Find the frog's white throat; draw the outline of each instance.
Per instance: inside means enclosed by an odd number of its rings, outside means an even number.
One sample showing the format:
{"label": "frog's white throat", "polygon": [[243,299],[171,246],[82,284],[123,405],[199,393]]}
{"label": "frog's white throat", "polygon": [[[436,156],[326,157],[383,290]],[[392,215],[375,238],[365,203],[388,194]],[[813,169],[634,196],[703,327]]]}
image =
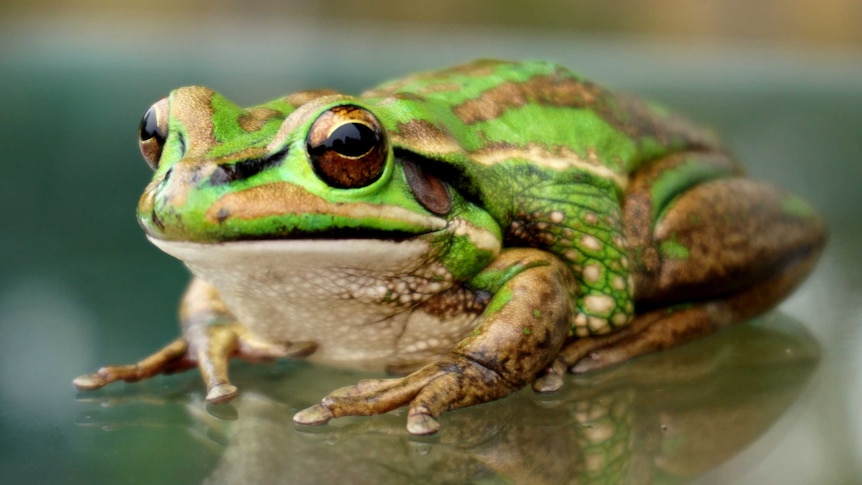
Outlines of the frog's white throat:
{"label": "frog's white throat", "polygon": [[393,241],[367,239],[335,240],[269,240],[214,243],[201,243],[169,241],[150,238],[152,243],[169,254],[183,261],[193,274],[215,287],[227,306],[242,324],[263,338],[286,342],[313,341],[321,344],[310,359],[338,365],[356,365],[377,367],[390,359],[398,338],[402,338],[411,308],[429,296],[444,290],[453,284],[451,276],[441,264],[435,263],[430,244],[421,240]]}

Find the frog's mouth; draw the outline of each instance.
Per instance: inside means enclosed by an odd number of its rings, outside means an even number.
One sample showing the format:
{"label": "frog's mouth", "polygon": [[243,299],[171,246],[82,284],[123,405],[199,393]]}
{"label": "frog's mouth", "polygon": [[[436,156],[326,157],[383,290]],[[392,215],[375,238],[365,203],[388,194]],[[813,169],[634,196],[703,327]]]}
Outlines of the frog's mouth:
{"label": "frog's mouth", "polygon": [[[357,239],[402,241],[445,230],[446,222],[443,220],[443,227],[421,227],[416,230],[378,228],[370,227],[335,227],[315,229],[307,229],[299,227],[289,227],[285,225],[275,225],[266,232],[261,234],[257,234],[251,231],[233,230],[219,230],[213,235],[206,232],[206,236],[217,236],[212,238],[204,237],[199,239],[190,234],[173,234],[171,230],[165,226],[155,211],[151,211],[150,219],[153,229],[145,221],[141,223],[149,239],[185,241],[204,243],[218,243],[271,240],[350,240]],[[159,231],[152,231],[155,227]]]}
{"label": "frog's mouth", "polygon": [[307,233],[287,233],[282,235],[276,234],[269,236],[265,236],[257,237],[253,236],[232,240],[235,242],[261,240],[341,240],[345,241],[352,240],[379,240],[399,242],[422,236],[437,231],[411,232],[400,230],[372,229],[371,228],[336,228]]}
{"label": "frog's mouth", "polygon": [[[139,218],[139,222],[150,241],[189,242],[203,244],[238,243],[251,241],[318,240],[346,241],[351,240],[378,240],[398,242],[421,238],[435,239],[435,235],[442,235],[450,230],[450,222],[441,218],[429,217],[403,222],[379,219],[370,221],[359,221],[343,220],[347,225],[330,227],[320,224],[312,224],[306,225],[275,220],[261,221],[259,227],[253,223],[248,226],[241,224],[220,223],[196,227],[192,231],[187,224],[165,224],[153,210],[148,218]],[[376,222],[383,222],[382,227],[369,226]],[[370,225],[348,225],[357,222]],[[323,214],[322,219],[328,218]]]}
{"label": "frog's mouth", "polygon": [[277,269],[281,273],[295,271],[316,272],[336,268],[340,271],[355,269],[372,270],[376,272],[402,272],[424,264],[434,257],[433,245],[428,241],[414,237],[401,240],[387,239],[307,239],[253,240],[214,242],[171,241],[148,236],[149,240],[161,250],[183,261],[193,273],[208,281],[216,273],[249,274],[270,272]]}

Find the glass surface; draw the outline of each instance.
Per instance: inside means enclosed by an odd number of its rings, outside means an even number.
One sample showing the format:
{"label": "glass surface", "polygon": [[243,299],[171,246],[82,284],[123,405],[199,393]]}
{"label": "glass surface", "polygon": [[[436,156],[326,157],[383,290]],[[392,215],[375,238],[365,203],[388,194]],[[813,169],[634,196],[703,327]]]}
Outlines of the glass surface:
{"label": "glass surface", "polygon": [[[862,205],[862,61],[851,55],[813,56],[782,48],[689,46],[621,38],[438,29],[342,23],[327,29],[295,20],[265,21],[255,29],[172,23],[155,27],[79,18],[42,22],[5,20],[0,29],[0,202],[5,210],[0,236],[0,483],[327,483],[348,478],[355,483],[558,483],[602,479],[631,483],[850,483],[862,481],[862,269],[859,210]],[[136,150],[136,130],[144,110],[175,86],[208,84],[241,104],[256,103],[301,89],[324,86],[354,92],[393,76],[485,56],[553,59],[614,87],[652,97],[717,129],[755,177],[777,182],[812,202],[831,225],[831,241],[812,277],[776,312],[679,349],[643,358],[607,372],[568,378],[562,392],[541,396],[526,389],[504,400],[444,415],[439,436],[413,439],[405,432],[403,411],[370,418],[344,418],[320,428],[295,427],[290,416],[334,389],[370,375],[292,362],[266,366],[236,365],[231,376],[243,394],[231,405],[212,408],[202,404],[203,386],[195,373],[160,377],[138,384],[117,384],[95,393],[76,393],[70,379],[107,363],[129,363],[176,337],[176,303],[188,277],[181,264],[148,245],[134,219],[134,206],[151,173]]]}

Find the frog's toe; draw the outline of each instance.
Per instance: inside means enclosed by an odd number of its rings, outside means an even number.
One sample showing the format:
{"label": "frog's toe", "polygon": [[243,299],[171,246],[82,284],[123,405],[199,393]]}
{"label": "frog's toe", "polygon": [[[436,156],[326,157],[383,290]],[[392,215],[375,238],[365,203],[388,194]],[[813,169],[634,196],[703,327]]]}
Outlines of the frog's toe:
{"label": "frog's toe", "polygon": [[103,375],[98,372],[79,376],[73,379],[73,385],[80,390],[93,390],[98,389],[106,385],[108,382]]}
{"label": "frog's toe", "polygon": [[238,392],[238,388],[230,383],[225,383],[216,385],[208,390],[206,398],[207,403],[212,404],[217,404],[226,402],[234,398]]}
{"label": "frog's toe", "polygon": [[295,423],[305,425],[321,425],[330,421],[335,416],[329,409],[321,403],[322,404],[316,404],[298,412],[294,415],[293,419]]}
{"label": "frog's toe", "polygon": [[554,363],[543,371],[536,379],[531,386],[535,392],[544,393],[556,392],[564,385],[564,375],[567,369],[564,361],[558,358],[554,362]]}
{"label": "frog's toe", "polygon": [[153,354],[134,364],[128,365],[107,366],[100,368],[97,372],[80,376],[73,380],[73,385],[80,390],[91,390],[98,389],[113,382],[120,381],[133,382],[148,378],[161,373],[167,373],[179,371],[192,367],[193,363],[186,359],[188,347],[188,343],[184,338],[179,338],[169,344]]}
{"label": "frog's toe", "polygon": [[415,435],[429,435],[438,432],[440,427],[439,421],[424,410],[419,410],[414,414],[409,414],[407,421],[407,429],[410,434]]}
{"label": "frog's toe", "polygon": [[460,377],[463,373],[459,372],[454,374],[444,374],[430,381],[410,403],[407,420],[407,429],[410,434],[417,435],[427,435],[436,433],[441,428],[437,418],[448,410],[459,408],[469,404],[460,404],[464,397],[464,380]]}
{"label": "frog's toe", "polygon": [[609,348],[607,349],[600,349],[593,352],[583,358],[570,368],[571,372],[575,374],[584,373],[610,366],[616,364],[624,362],[638,355],[633,352],[625,352],[618,349]]}

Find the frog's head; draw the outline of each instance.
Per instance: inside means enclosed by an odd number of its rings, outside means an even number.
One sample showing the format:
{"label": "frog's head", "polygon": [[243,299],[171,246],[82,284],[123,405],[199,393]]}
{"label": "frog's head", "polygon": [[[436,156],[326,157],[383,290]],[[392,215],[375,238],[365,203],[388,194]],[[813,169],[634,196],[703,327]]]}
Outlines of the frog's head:
{"label": "frog's head", "polygon": [[149,236],[156,240],[219,243],[255,240],[316,239],[346,239],[425,240],[439,253],[459,251],[458,259],[472,258],[485,263],[500,250],[500,228],[491,216],[427,169],[428,158],[410,156],[405,142],[391,140],[386,109],[356,98],[330,92],[305,92],[248,109],[239,108],[208,88],[188,87],[176,90],[149,108],[140,125],[140,149],[155,174],[138,205],[138,220]]}

